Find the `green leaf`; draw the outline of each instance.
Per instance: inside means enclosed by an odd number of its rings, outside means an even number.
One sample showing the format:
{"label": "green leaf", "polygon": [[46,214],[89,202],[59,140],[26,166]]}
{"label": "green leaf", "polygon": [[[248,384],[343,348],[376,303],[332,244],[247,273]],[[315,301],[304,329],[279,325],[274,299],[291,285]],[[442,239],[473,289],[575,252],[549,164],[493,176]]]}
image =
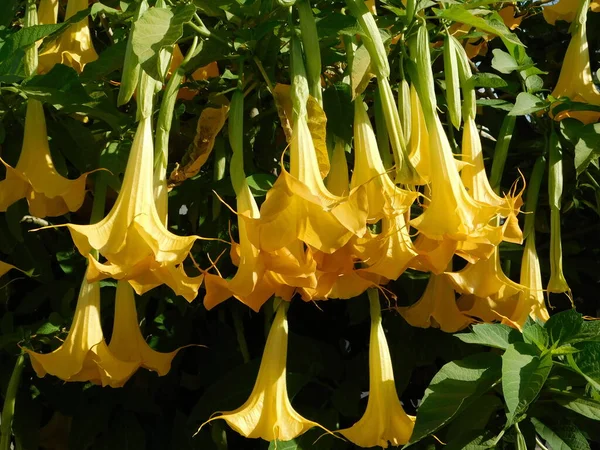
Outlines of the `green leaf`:
{"label": "green leaf", "polygon": [[515,329],[503,324],[478,324],[473,326],[472,332],[455,334],[454,336],[466,343],[484,345],[505,350],[512,344],[518,342],[522,339],[520,333]]}
{"label": "green leaf", "polygon": [[504,111],[510,112],[513,109],[514,105],[506,100],[498,99],[479,99],[475,102],[479,105],[483,106],[487,106]]}
{"label": "green leaf", "polygon": [[159,51],[163,48],[175,44],[183,34],[183,25],[191,20],[196,10],[195,6],[190,4],[183,4],[175,7],[171,10],[166,8],[158,8],[154,7],[147,10],[133,26],[133,35],[132,39],[133,51],[138,58],[139,62],[146,72],[154,78],[160,80],[162,77],[159,71]]}
{"label": "green leaf", "polygon": [[426,391],[421,404],[418,410],[416,424],[410,442],[415,443],[435,432],[448,423],[494,386],[501,378],[501,359],[499,355],[492,353],[480,353],[461,360],[448,363],[436,374]]}
{"label": "green leaf", "polygon": [[575,146],[575,157],[574,161],[578,176],[586,170],[591,162],[600,157],[600,123],[595,124],[591,124],[584,127],[577,143]]}
{"label": "green leaf", "polygon": [[525,92],[520,92],[517,97],[516,102],[513,108],[509,113],[509,115],[514,116],[518,116],[530,114],[539,111],[543,110],[547,108],[547,104],[536,96]]}
{"label": "green leaf", "polygon": [[276,177],[272,174],[259,173],[248,176],[246,179],[254,197],[261,197],[266,195],[267,191],[272,187],[276,180]]}
{"label": "green leaf", "polygon": [[567,419],[563,418],[554,425],[552,429],[536,418],[532,418],[531,420],[537,432],[547,443],[553,450],[589,450],[590,446],[582,432],[571,422]]}
{"label": "green leaf", "polygon": [[547,378],[552,367],[552,359],[549,353],[541,356],[538,348],[524,342],[514,344],[509,347],[502,357],[502,386],[506,404],[508,408],[510,420],[514,420],[516,416],[526,411],[530,403],[537,397]]}
{"label": "green leaf", "polygon": [[350,86],[345,83],[336,83],[327,88],[323,93],[323,97],[324,111],[327,117],[336,117],[336,120],[327,120],[327,134],[331,133],[345,141],[349,145],[352,139],[352,128],[353,118],[352,95]]}
{"label": "green leaf", "polygon": [[37,75],[21,85],[21,90],[30,97],[40,101],[58,106],[70,105],[90,102],[92,100],[85,90],[80,81],[78,74],[73,68],[60,64],[56,64],[47,74],[41,75]]}
{"label": "green leaf", "polygon": [[560,405],[581,415],[596,421],[600,421],[600,402],[592,399],[579,396],[570,392],[561,392],[557,390],[552,390],[554,400]]}
{"label": "green leaf", "polygon": [[59,331],[63,322],[62,318],[57,312],[52,312],[49,317],[47,322],[41,325],[37,330],[35,334],[40,335],[48,335],[53,334]]}
{"label": "green leaf", "polygon": [[492,88],[497,88],[507,86],[507,82],[501,77],[497,75],[490,73],[477,73],[472,76],[467,80],[465,88],[470,88],[481,87]]}
{"label": "green leaf", "polygon": [[593,385],[595,389],[600,390],[600,343],[596,342],[589,342],[581,346],[581,351],[577,353],[567,356],[569,364],[579,372],[589,383]]}
{"label": "green leaf", "polygon": [[508,53],[500,49],[494,49],[492,52],[494,56],[492,60],[491,64],[493,68],[501,73],[505,74],[509,74],[516,70],[520,67],[516,60]]}
{"label": "green leaf", "polygon": [[534,344],[542,351],[547,349],[549,341],[549,337],[548,333],[544,327],[530,318],[529,317],[523,328],[522,333],[524,341],[530,344]]}
{"label": "green leaf", "polygon": [[545,323],[545,328],[548,332],[552,346],[555,347],[569,343],[577,342],[576,337],[579,333],[583,324],[583,318],[574,308],[551,316],[549,320]]}
{"label": "green leaf", "polygon": [[462,6],[454,5],[449,8],[441,10],[435,10],[436,16],[475,27],[479,30],[499,36],[502,40],[516,45],[523,46],[519,38],[508,29],[498,14],[494,13],[485,18],[474,15],[471,11],[467,10]]}
{"label": "green leaf", "polygon": [[106,76],[116,71],[121,69],[125,55],[127,41],[123,40],[111,46],[110,46],[100,54],[98,59],[85,65],[84,69],[81,75],[81,79],[85,81],[90,80],[96,80]]}

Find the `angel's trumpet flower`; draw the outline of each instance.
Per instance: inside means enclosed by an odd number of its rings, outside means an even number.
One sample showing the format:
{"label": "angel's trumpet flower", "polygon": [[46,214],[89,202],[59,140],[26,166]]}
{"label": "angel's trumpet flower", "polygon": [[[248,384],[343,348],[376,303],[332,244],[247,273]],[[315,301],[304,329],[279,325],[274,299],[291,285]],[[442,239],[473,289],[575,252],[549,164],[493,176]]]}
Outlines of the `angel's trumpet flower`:
{"label": "angel's trumpet flower", "polygon": [[295,37],[292,41],[292,71],[293,83],[291,91],[294,112],[292,122],[292,133],[290,141],[290,173],[282,165],[280,176],[268,193],[260,211],[261,217],[259,221],[254,220],[249,230],[251,241],[261,250],[270,252],[282,248],[299,239],[317,250],[330,254],[344,245],[355,235],[362,236],[366,231],[367,206],[365,193],[362,187],[352,191],[348,197],[339,197],[328,191],[321,176],[314,144],[307,122],[307,111],[308,87],[303,65],[303,56]]}
{"label": "angel's trumpet flower", "polygon": [[548,320],[549,316],[544,299],[544,293],[541,274],[540,264],[535,245],[535,234],[532,232],[526,239],[521,265],[520,283],[524,288],[520,295],[519,303],[520,307],[510,319],[522,326],[526,322],[528,315],[535,320],[539,320],[544,322]]}
{"label": "angel's trumpet flower", "polygon": [[369,351],[369,395],[366,411],[360,420],[350,428],[339,431],[342,435],[355,444],[361,447],[373,447],[378,446],[387,448],[390,443],[395,447],[408,443],[413,430],[415,418],[407,415],[403,409],[396,390],[391,358],[382,323],[379,299],[377,290],[371,289],[368,292],[370,304],[371,318],[370,346]]}
{"label": "angel's trumpet flower", "polygon": [[469,294],[463,294],[457,301],[458,308],[461,312],[475,321],[479,321],[489,323],[498,322],[510,326],[514,328],[521,329],[521,324],[512,318],[520,319],[521,304],[520,303],[519,294],[506,297],[493,298],[489,297],[479,297]]}
{"label": "angel's trumpet flower", "polygon": [[409,307],[402,307],[397,309],[400,313],[409,324],[416,327],[427,328],[432,326],[440,329],[445,332],[452,333],[463,329],[473,322],[473,320],[461,313],[457,305],[454,288],[451,282],[443,275],[439,275],[431,274],[425,291],[420,299],[414,304]]}
{"label": "angel's trumpet flower", "polygon": [[[560,0],[555,3],[548,3],[542,6],[543,18],[551,25],[555,25],[556,21],[563,20],[561,21],[571,22],[574,20],[582,0]],[[590,7],[593,12],[600,12],[600,2],[596,1],[590,1]]]}
{"label": "angel's trumpet flower", "polygon": [[368,214],[367,221],[375,223],[384,217],[388,217],[403,213],[407,211],[416,198],[416,193],[406,191],[397,187],[387,173],[378,150],[377,141],[364,105],[361,99],[356,99],[355,104],[354,130],[355,156],[355,165],[350,187],[354,189],[360,186],[364,186],[367,193]]}
{"label": "angel's trumpet flower", "polygon": [[500,264],[499,252],[496,247],[491,257],[486,260],[480,260],[473,264],[468,264],[461,270],[457,272],[449,272],[445,274],[454,285],[457,292],[464,294],[470,294],[482,298],[486,297],[499,298],[506,298],[511,297],[523,291],[524,287],[510,280],[504,273]]}
{"label": "angel's trumpet flower", "polygon": [[[89,27],[88,18],[86,18],[77,23],[71,25],[39,55],[38,72],[42,74],[50,71],[55,64],[64,64],[74,68],[77,72],[81,73],[85,65],[98,59],[98,56],[93,46]],[[69,0],[65,17],[65,19],[69,19],[77,13],[88,7],[88,0]]]}
{"label": "angel's trumpet flower", "polygon": [[519,226],[517,216],[523,203],[521,196],[522,192],[515,195],[508,195],[503,198],[497,195],[492,188],[487,177],[484,164],[481,141],[477,130],[475,121],[473,117],[465,118],[462,144],[463,160],[468,163],[462,168],[461,178],[465,187],[469,192],[473,199],[482,203],[497,207],[499,215],[505,219],[502,227],[504,240],[520,244],[523,240],[522,232]]}
{"label": "angel's trumpet flower", "polygon": [[0,261],[0,277],[4,275],[8,272],[13,269],[16,269],[16,267],[10,264]]}
{"label": "angel's trumpet flower", "polygon": [[326,188],[333,194],[341,197],[349,195],[349,182],[348,167],[345,152],[345,147],[343,141],[337,140],[334,147],[330,168],[326,181]]}
{"label": "angel's trumpet flower", "polygon": [[229,120],[229,137],[231,146],[234,151],[230,166],[230,173],[237,200],[239,244],[234,244],[230,253],[232,262],[239,267],[233,278],[229,280],[210,274],[205,274],[206,295],[204,299],[205,308],[209,309],[233,296],[256,311],[274,294],[289,301],[295,292],[295,288],[300,286],[311,287],[317,283],[314,275],[316,264],[304,250],[302,243],[297,240],[273,252],[263,252],[249,240],[247,219],[260,220],[260,212],[246,180],[243,163],[243,93],[237,90],[232,97]]}
{"label": "angel's trumpet flower", "polygon": [[[574,102],[578,102],[587,103],[591,105],[600,106],[600,92],[593,82],[586,30],[586,22],[580,24],[572,37],[565,55],[558,81],[551,95],[556,98],[567,97]],[[567,111],[560,112],[553,118],[558,121],[570,117],[578,120],[585,124],[596,123],[600,118],[600,112],[596,111]]]}
{"label": "angel's trumpet flower", "polygon": [[6,168],[6,179],[0,182],[0,211],[5,211],[12,204],[22,198],[26,198],[29,204],[29,210],[32,215],[37,217],[60,216],[70,211],[77,211],[81,206],[85,196],[85,186],[87,174],[81,175],[77,180],[70,180],[61,176],[57,171],[52,161],[49,146],[43,107],[39,101],[30,98],[27,103],[24,138],[21,154],[17,165],[13,168],[0,159]]}
{"label": "angel's trumpet flower", "polygon": [[488,225],[497,212],[497,208],[477,201],[470,196],[462,182],[452,154],[452,150],[441,123],[437,116],[434,112],[427,123],[430,141],[430,178],[431,200],[422,214],[409,223],[427,237],[436,240],[452,240],[460,242],[481,242],[497,245],[502,239],[501,230],[496,230]]}
{"label": "angel's trumpet flower", "polygon": [[160,377],[169,373],[172,361],[180,349],[166,353],[157,352],[149,346],[142,335],[139,325],[134,294],[130,285],[124,281],[119,281],[116,290],[114,323],[112,336],[108,348],[114,356],[120,360],[135,363],[137,367],[142,367],[157,372]]}
{"label": "angel's trumpet flower", "polygon": [[410,89],[410,126],[409,157],[413,165],[424,183],[429,183],[429,171],[430,167],[429,154],[429,137],[422,107],[415,86],[411,84]]}
{"label": "angel's trumpet flower", "polygon": [[[81,254],[88,257],[94,272],[88,275],[89,281],[111,276],[121,279],[133,280],[132,287],[145,287],[142,292],[153,286],[143,284],[150,279],[155,286],[158,281],[167,283],[177,293],[186,294],[187,288],[178,284],[181,279],[190,282],[181,269],[175,267],[186,259],[197,236],[178,236],[169,232],[158,214],[154,196],[153,174],[154,154],[150,118],[145,118],[140,121],[133,143],[120,192],[112,209],[104,219],[94,225],[83,225],[67,224],[74,242]],[[105,263],[97,262],[89,255],[94,248],[108,261]]]}
{"label": "angel's trumpet flower", "polygon": [[110,350],[104,340],[101,324],[100,313],[100,288],[98,283],[88,283],[84,276],[72,324],[67,338],[59,348],[48,354],[41,354],[25,349],[30,356],[33,368],[39,377],[44,377],[47,373],[66,381],[91,381],[105,386],[120,387],[128,380],[138,367],[138,363],[119,360]]}
{"label": "angel's trumpet flower", "polygon": [[301,416],[292,406],[288,396],[286,378],[287,373],[286,368],[288,332],[288,326],[286,314],[288,303],[283,301],[278,308],[267,339],[257,379],[249,398],[241,407],[233,411],[221,413],[219,416],[211,418],[208,422],[218,419],[224,419],[230,427],[243,436],[249,438],[261,438],[267,441],[290,441],[315,426],[320,425]]}

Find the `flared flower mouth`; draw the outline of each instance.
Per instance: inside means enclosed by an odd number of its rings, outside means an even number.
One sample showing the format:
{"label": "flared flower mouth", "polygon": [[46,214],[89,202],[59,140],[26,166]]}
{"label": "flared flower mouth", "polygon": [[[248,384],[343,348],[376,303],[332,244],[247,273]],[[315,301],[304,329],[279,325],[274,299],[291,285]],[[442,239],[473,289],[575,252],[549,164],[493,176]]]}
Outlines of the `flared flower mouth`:
{"label": "flared flower mouth", "polygon": [[[168,231],[158,214],[154,197],[153,172],[153,160],[154,156],[150,118],[145,118],[139,123],[132,147],[121,189],[113,208],[104,219],[94,225],[83,225],[67,224],[74,242],[81,254],[87,257],[94,248],[113,266],[117,266],[122,273],[135,272],[133,269],[155,264],[159,266],[182,264],[198,236],[178,236]],[[106,275],[111,276],[117,270],[113,267]],[[100,266],[95,267],[100,270]]]}
{"label": "flared flower mouth", "polygon": [[12,204],[22,198],[26,198],[29,204],[30,213],[37,217],[54,217],[63,215],[70,211],[77,211],[83,203],[86,192],[85,187],[88,173],[81,175],[78,179],[70,180],[60,175],[53,164],[50,152],[43,106],[39,101],[30,98],[27,103],[24,138],[21,154],[18,163],[14,168],[0,159],[6,168],[6,178],[0,182],[0,211],[5,211]]}
{"label": "flared flower mouth", "polygon": [[[98,56],[94,48],[89,27],[88,19],[87,17],[81,21],[71,25],[53,42],[39,54],[38,73],[43,74],[48,72],[57,64],[63,64],[71,67],[80,73],[84,70],[85,65],[98,59]],[[69,0],[65,17],[66,20],[88,7],[88,0]],[[46,13],[42,20],[46,20]]]}
{"label": "flared flower mouth", "polygon": [[231,428],[243,436],[249,438],[259,438],[269,441],[290,441],[315,426],[322,427],[318,424],[301,416],[292,406],[287,392],[286,369],[288,333],[288,324],[286,314],[288,306],[287,302],[282,302],[278,308],[268,336],[259,371],[254,387],[247,401],[239,408],[233,411],[220,413],[220,415],[213,417],[203,424],[219,419],[225,420]]}
{"label": "flared flower mouth", "polygon": [[40,377],[50,374],[66,381],[90,381],[105,386],[120,387],[128,380],[138,367],[138,363],[125,361],[116,357],[109,349],[104,339],[100,318],[100,288],[98,283],[88,283],[84,277],[78,299],[72,325],[67,337],[61,346],[52,352],[47,354],[37,353],[29,349],[25,349],[29,355],[36,374]]}
{"label": "flared flower mouth", "polygon": [[360,420],[350,428],[337,431],[353,443],[361,447],[372,447],[379,446],[385,448],[389,445],[398,446],[406,444],[409,440],[413,431],[415,418],[407,415],[402,407],[396,390],[390,353],[381,320],[381,315],[378,294],[378,290],[370,289],[368,293],[371,306],[371,325],[369,355],[369,395],[366,411]]}

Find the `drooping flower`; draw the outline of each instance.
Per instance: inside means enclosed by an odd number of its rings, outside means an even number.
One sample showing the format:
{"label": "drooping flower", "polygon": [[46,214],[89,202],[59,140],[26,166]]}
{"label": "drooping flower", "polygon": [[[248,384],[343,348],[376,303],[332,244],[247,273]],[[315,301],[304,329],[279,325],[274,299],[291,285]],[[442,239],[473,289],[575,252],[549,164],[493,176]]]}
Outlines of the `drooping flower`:
{"label": "drooping flower", "polygon": [[355,235],[362,236],[366,230],[366,194],[362,187],[355,190],[347,197],[338,197],[328,191],[321,177],[312,139],[305,117],[297,117],[294,121],[292,137],[290,145],[290,174],[281,166],[281,173],[274,186],[270,189],[260,210],[260,219],[249,222],[248,232],[252,242],[259,249],[270,252],[283,248],[298,239],[316,249],[330,254],[344,245]]}
{"label": "drooping flower", "polygon": [[117,285],[113,331],[108,348],[112,354],[120,360],[137,364],[135,368],[142,367],[157,372],[159,376],[164,376],[169,372],[172,361],[180,349],[166,353],[159,352],[151,348],[144,339],[139,326],[134,294],[131,286],[126,281],[119,281]]}
{"label": "drooping flower", "polygon": [[515,195],[507,195],[503,198],[497,195],[492,188],[487,177],[484,164],[481,141],[477,130],[475,121],[473,117],[466,117],[464,123],[462,149],[463,161],[468,163],[462,168],[461,177],[464,185],[474,200],[486,204],[497,207],[499,216],[504,217],[504,223],[502,227],[503,240],[520,244],[523,240],[523,235],[518,223],[517,215],[523,203],[521,196],[522,192]]}
{"label": "drooping flower", "polygon": [[387,449],[389,444],[396,446],[407,444],[413,431],[415,418],[406,414],[400,402],[396,389],[391,358],[382,323],[378,292],[375,288],[368,291],[370,304],[371,318],[370,346],[369,351],[369,393],[366,411],[360,420],[350,428],[338,431],[345,437],[353,443],[361,447],[372,447],[379,446]]}
{"label": "drooping flower", "polygon": [[[64,64],[69,66],[81,73],[85,65],[98,59],[98,56],[94,48],[91,38],[88,17],[70,26],[54,41],[39,55],[38,73],[43,74],[51,70],[55,64]],[[65,21],[88,7],[88,0],[69,0],[65,17]]]}
{"label": "drooping flower", "polygon": [[[154,195],[153,173],[154,155],[150,118],[145,118],[140,121],[133,143],[120,192],[114,205],[106,217],[98,223],[90,225],[67,224],[74,242],[80,253],[88,258],[92,268],[88,276],[89,282],[108,277],[129,280],[139,295],[163,282],[167,284],[177,293],[183,295],[190,300],[194,298],[202,278],[190,279],[179,265],[186,259],[197,236],[178,236],[168,231],[157,211]],[[90,254],[94,248],[107,260],[103,263],[95,261]]]}
{"label": "drooping flower", "polygon": [[[572,22],[574,20],[582,0],[560,0],[555,3],[548,3],[543,6],[542,10],[544,18],[550,25],[555,25],[556,21],[560,20],[568,22]],[[600,2],[593,0],[590,3],[590,7],[593,12],[600,12]]]}
{"label": "drooping flower", "polygon": [[224,419],[230,427],[243,436],[249,438],[261,438],[267,441],[288,441],[293,439],[307,431],[312,427],[320,425],[301,416],[292,406],[287,392],[286,371],[288,328],[286,313],[288,306],[288,302],[281,302],[278,308],[268,336],[256,382],[248,400],[239,408],[209,419],[206,423],[218,419]]}
{"label": "drooping flower", "polygon": [[[411,220],[410,224],[429,239],[440,240],[451,240],[459,242],[487,243],[494,247],[502,240],[502,231],[489,226],[491,220],[497,213],[497,207],[474,200],[467,191],[461,179],[453,157],[449,142],[439,119],[435,113],[427,120],[430,142],[430,179],[431,199],[421,215]],[[450,262],[446,260],[444,267]]]}
{"label": "drooping flower", "polygon": [[439,275],[431,274],[427,285],[425,291],[420,299],[414,304],[409,307],[404,307],[398,308],[399,312],[410,325],[423,328],[433,327],[440,328],[443,332],[453,333],[466,327],[474,321],[463,314],[458,308],[454,288],[452,284],[445,275]]}
{"label": "drooping flower", "polygon": [[4,275],[9,271],[13,269],[16,269],[16,267],[10,264],[0,261],[0,277]]}
{"label": "drooping flower", "polygon": [[72,324],[67,337],[60,347],[48,354],[37,353],[29,349],[25,349],[29,355],[36,374],[40,377],[50,374],[66,381],[90,381],[105,386],[120,387],[128,380],[139,366],[134,362],[129,362],[118,359],[109,349],[104,340],[100,317],[100,288],[98,283],[88,283],[84,276]]}
{"label": "drooping flower", "polygon": [[27,109],[23,144],[19,160],[15,168],[0,160],[6,166],[6,178],[0,182],[0,211],[6,211],[9,206],[22,198],[26,198],[29,204],[29,210],[32,215],[37,217],[60,216],[70,211],[77,211],[81,206],[85,196],[85,186],[87,174],[83,174],[77,180],[70,180],[61,176],[57,171],[52,161],[49,146],[43,107],[39,101],[30,98],[27,102]]}
{"label": "drooping flower", "polygon": [[362,186],[366,189],[368,212],[367,221],[374,224],[384,217],[389,217],[404,213],[408,210],[418,195],[402,189],[396,186],[386,171],[378,149],[376,137],[362,100],[358,98],[355,102],[354,133],[355,157],[354,169],[351,182],[351,190]]}
{"label": "drooping flower", "polygon": [[[567,97],[574,102],[578,102],[587,103],[591,105],[600,106],[600,91],[593,82],[588,44],[586,30],[586,22],[580,24],[572,36],[563,61],[558,81],[551,95],[556,98]],[[554,116],[554,120],[560,121],[565,118],[570,117],[578,120],[585,124],[596,123],[600,118],[600,112],[596,111],[574,111],[569,110],[562,111]]]}

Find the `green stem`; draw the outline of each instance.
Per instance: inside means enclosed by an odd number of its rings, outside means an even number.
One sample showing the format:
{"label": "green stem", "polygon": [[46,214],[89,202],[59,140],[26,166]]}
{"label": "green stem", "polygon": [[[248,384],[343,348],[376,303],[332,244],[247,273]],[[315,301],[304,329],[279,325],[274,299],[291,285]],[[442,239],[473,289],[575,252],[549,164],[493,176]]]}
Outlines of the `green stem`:
{"label": "green stem", "polygon": [[2,421],[0,425],[0,450],[10,450],[12,423],[15,409],[16,397],[21,378],[22,370],[23,372],[25,356],[22,354],[18,356],[7,389],[2,412]]}
{"label": "green stem", "polygon": [[495,148],[491,171],[490,184],[496,193],[499,193],[503,173],[508,153],[509,147],[513,134],[514,129],[516,122],[516,116],[507,115],[503,121]]}
{"label": "green stem", "polygon": [[201,36],[207,38],[211,38],[225,45],[231,49],[233,48],[232,44],[227,41],[222,37],[213,31],[206,27],[200,17],[195,12],[194,18],[198,23],[198,25],[192,22],[186,23],[192,28]]}
{"label": "green stem", "polygon": [[310,94],[318,101],[322,107],[323,103],[321,85],[321,58],[319,41],[319,37],[317,31],[315,19],[310,4],[308,0],[299,0],[295,3],[299,16],[300,22],[301,38],[303,43],[305,56],[307,54],[306,63]]}
{"label": "green stem", "polygon": [[529,180],[524,210],[525,212],[524,237],[525,238],[534,231],[535,215],[541,185],[545,171],[546,159],[544,156],[540,156],[536,161]]}
{"label": "green stem", "polygon": [[232,310],[232,315],[234,323],[234,327],[236,332],[236,336],[241,354],[245,363],[248,363],[250,360],[250,356],[247,343],[245,336],[244,325],[242,320],[240,316],[240,310],[237,306],[239,305],[233,305]]}

